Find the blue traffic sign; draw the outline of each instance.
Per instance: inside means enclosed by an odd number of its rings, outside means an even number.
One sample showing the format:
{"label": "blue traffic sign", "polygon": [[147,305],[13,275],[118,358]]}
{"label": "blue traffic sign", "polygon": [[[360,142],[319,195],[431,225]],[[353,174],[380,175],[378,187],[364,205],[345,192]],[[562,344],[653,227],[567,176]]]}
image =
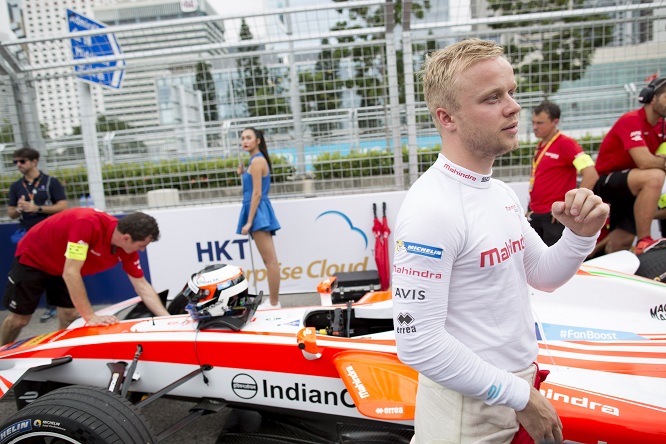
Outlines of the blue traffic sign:
{"label": "blue traffic sign", "polygon": [[[74,61],[112,55],[118,55],[123,54],[113,33],[98,35],[70,38]],[[80,72],[78,78],[108,87],[117,89],[121,87],[125,64],[124,60],[112,60],[112,61],[75,65],[75,71]],[[102,29],[106,26],[71,10],[66,9],[70,32],[76,32]],[[85,72],[98,70],[101,72]],[[119,68],[114,70],[104,68]]]}

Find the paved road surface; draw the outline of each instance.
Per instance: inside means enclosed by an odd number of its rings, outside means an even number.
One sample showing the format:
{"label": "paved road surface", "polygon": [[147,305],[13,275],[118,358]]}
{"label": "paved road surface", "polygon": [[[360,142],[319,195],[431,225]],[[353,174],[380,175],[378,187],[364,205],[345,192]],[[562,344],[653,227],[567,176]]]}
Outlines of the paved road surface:
{"label": "paved road surface", "polygon": [[[200,417],[196,421],[165,440],[160,444],[216,444],[224,423],[225,411]],[[193,407],[196,403],[164,399],[160,399],[146,407],[143,411],[152,427],[155,433],[159,433],[189,413],[189,409]],[[47,323],[40,323],[39,318],[43,311],[40,307],[35,314],[31,322],[21,333],[18,339],[22,339],[57,330],[57,322],[54,320]],[[311,305],[318,304],[319,298],[318,293],[307,293],[281,296],[281,302],[284,307],[293,306]],[[17,411],[13,398],[4,397],[0,402],[0,423],[4,423],[6,419]],[[3,310],[0,314],[0,323],[4,320],[7,312]],[[96,310],[102,307],[97,305]]]}

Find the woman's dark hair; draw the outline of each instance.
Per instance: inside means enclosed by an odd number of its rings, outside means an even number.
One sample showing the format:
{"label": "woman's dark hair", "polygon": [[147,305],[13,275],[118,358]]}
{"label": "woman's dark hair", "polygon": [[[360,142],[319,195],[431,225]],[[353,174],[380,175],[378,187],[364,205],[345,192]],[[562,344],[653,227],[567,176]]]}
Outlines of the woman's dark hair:
{"label": "woman's dark hair", "polygon": [[248,127],[242,131],[250,130],[254,132],[256,138],[259,139],[259,149],[262,154],[265,158],[268,164],[269,170],[270,175],[273,173],[272,169],[272,165],[267,149],[267,145],[264,136],[263,131],[257,129],[253,127]]}

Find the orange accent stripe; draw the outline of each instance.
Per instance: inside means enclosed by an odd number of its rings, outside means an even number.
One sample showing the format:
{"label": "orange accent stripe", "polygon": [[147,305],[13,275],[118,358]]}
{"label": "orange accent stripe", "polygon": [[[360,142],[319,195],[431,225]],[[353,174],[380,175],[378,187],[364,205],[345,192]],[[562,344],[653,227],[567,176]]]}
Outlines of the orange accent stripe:
{"label": "orange accent stripe", "polygon": [[593,274],[588,272],[581,269],[579,269],[576,273],[576,275],[587,276],[596,276]]}
{"label": "orange accent stripe", "polygon": [[[580,354],[599,356],[611,356],[632,358],[630,357],[639,358],[662,358],[666,361],[666,356],[662,353],[646,351],[629,351],[584,349],[574,348],[550,344],[539,344],[540,350],[561,351]],[[659,345],[664,348],[664,344]],[[651,344],[654,346],[660,344]],[[589,344],[593,346],[597,344]],[[619,346],[619,344],[615,344],[615,346]]]}
{"label": "orange accent stripe", "polygon": [[538,355],[537,362],[542,364],[555,365],[601,371],[613,373],[628,374],[640,376],[646,376],[662,378],[666,378],[666,365],[662,364],[646,364],[626,362],[611,362],[595,360],[587,360],[568,358],[553,356],[546,356]]}
{"label": "orange accent stripe", "polygon": [[8,389],[12,387],[13,385],[13,383],[5,378],[1,376],[0,375],[0,379],[3,383]]}
{"label": "orange accent stripe", "polygon": [[663,425],[666,421],[666,410],[660,407],[572,387],[546,381],[541,385],[541,391],[556,409],[563,423],[564,439],[577,442],[594,443],[598,442],[617,443],[663,443],[666,438],[666,429]]}

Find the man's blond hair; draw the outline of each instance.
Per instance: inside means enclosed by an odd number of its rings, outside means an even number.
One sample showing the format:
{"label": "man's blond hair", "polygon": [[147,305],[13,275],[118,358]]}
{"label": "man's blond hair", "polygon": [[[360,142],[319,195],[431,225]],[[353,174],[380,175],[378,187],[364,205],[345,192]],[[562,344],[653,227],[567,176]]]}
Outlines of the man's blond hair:
{"label": "man's blond hair", "polygon": [[493,41],[476,38],[469,38],[451,45],[427,55],[421,72],[423,81],[425,101],[436,125],[439,127],[435,113],[438,108],[450,109],[454,111],[459,109],[459,104],[456,98],[457,85],[461,73],[470,66],[480,61],[503,56],[503,48]]}

